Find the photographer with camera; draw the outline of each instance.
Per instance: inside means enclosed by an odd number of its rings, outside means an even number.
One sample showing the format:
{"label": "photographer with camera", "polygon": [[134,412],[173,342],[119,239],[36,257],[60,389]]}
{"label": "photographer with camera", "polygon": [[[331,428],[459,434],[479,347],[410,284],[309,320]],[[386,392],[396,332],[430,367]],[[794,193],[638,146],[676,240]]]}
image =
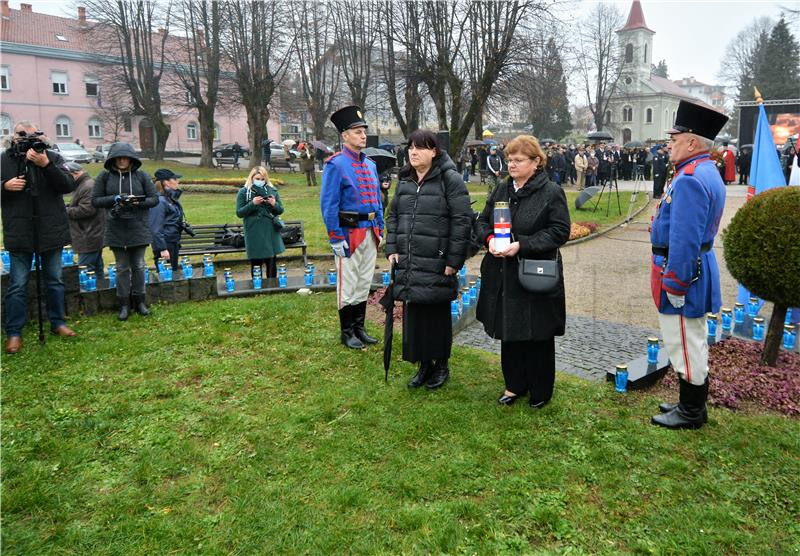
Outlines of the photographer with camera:
{"label": "photographer with camera", "polygon": [[96,177],[92,200],[93,206],[107,209],[105,244],[111,248],[117,263],[117,278],[116,293],[120,307],[119,320],[128,320],[131,298],[138,313],[144,316],[150,314],[145,302],[145,250],[153,240],[148,223],[148,211],[159,203],[155,186],[148,175],[140,170],[141,162],[131,144],[119,142],[112,145],[104,165],[105,169]]}
{"label": "photographer with camera", "polygon": [[34,253],[38,253],[43,273],[37,273],[37,281],[42,274],[46,281],[47,294],[46,303],[51,332],[61,336],[74,336],[75,332],[66,326],[65,317],[64,286],[62,278],[62,247],[70,242],[69,224],[62,196],[74,190],[76,184],[65,167],[65,160],[56,152],[50,151],[37,125],[27,121],[16,124],[11,144],[0,157],[0,182],[2,186],[1,206],[4,244],[11,258],[10,280],[5,300],[7,342],[5,348],[7,353],[17,353],[22,347],[21,333],[27,319],[27,288]]}
{"label": "photographer with camera", "polygon": [[179,200],[182,191],[179,187],[179,180],[181,176],[168,169],[157,169],[154,175],[156,179],[155,184],[158,194],[158,205],[149,211],[149,226],[152,236],[152,247],[156,266],[161,258],[168,261],[175,272],[179,267],[179,253],[181,232],[186,228],[188,235],[194,235],[190,225],[184,221],[184,212]]}
{"label": "photographer with camera", "polygon": [[66,209],[69,222],[73,250],[78,254],[78,265],[87,267],[87,271],[94,271],[98,280],[104,279],[103,239],[105,224],[105,211],[92,206],[92,194],[94,186],[94,182],[87,172],[76,162],[69,162],[66,166],[76,183],[76,188]]}

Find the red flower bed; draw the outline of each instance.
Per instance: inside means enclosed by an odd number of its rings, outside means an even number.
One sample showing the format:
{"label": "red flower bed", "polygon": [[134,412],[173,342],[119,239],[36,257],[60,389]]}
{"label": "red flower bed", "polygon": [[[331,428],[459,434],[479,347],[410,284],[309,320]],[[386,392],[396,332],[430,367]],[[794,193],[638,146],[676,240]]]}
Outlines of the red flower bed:
{"label": "red flower bed", "polygon": [[[739,409],[743,402],[750,402],[790,416],[800,416],[800,354],[781,351],[776,367],[761,365],[760,358],[764,344],[733,338],[715,344],[709,348],[709,403],[716,406]],[[664,379],[664,385],[674,385],[678,382],[676,373],[668,372]]]}

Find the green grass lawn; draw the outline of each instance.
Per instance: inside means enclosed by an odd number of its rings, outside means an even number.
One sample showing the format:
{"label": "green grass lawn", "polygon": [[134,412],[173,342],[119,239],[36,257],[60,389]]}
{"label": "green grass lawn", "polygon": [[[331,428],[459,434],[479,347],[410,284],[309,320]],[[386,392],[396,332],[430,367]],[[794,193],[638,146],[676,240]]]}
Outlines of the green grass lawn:
{"label": "green grass lawn", "polygon": [[708,426],[698,431],[668,431],[647,424],[658,400],[647,393],[616,394],[610,386],[558,375],[554,402],[539,412],[522,405],[499,407],[494,400],[502,389],[498,357],[468,349],[454,348],[451,380],[440,392],[409,391],[404,383],[415,371],[399,360],[400,344],[396,339],[389,383],[384,385],[381,349],[353,353],[339,346],[334,297],[330,293],[304,297],[291,294],[156,307],[152,316],[118,323],[112,313],[71,322],[81,335],[73,339],[49,338],[46,347],[36,347],[34,330],[26,329],[26,347],[19,355],[3,358],[2,528],[4,553],[11,555],[268,554],[793,554],[800,550],[800,440],[798,421],[776,415],[747,415],[711,408]]}

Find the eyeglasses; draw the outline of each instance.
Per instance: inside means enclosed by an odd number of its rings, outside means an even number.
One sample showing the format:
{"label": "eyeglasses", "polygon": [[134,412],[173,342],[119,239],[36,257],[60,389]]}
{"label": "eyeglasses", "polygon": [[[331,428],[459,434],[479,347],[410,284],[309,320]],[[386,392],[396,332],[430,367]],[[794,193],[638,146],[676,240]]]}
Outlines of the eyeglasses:
{"label": "eyeglasses", "polygon": [[514,165],[521,165],[533,161],[529,158],[509,158],[508,160],[508,164],[509,166]]}

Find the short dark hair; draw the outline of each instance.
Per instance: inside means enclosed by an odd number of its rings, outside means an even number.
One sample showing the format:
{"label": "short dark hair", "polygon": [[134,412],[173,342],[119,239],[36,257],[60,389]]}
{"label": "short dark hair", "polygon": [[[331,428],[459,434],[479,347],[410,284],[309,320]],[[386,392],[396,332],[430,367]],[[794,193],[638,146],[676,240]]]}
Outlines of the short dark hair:
{"label": "short dark hair", "polygon": [[437,152],[437,156],[441,151],[441,147],[437,136],[433,131],[426,129],[417,129],[410,134],[408,138],[408,146],[414,146],[418,148],[435,149]]}

